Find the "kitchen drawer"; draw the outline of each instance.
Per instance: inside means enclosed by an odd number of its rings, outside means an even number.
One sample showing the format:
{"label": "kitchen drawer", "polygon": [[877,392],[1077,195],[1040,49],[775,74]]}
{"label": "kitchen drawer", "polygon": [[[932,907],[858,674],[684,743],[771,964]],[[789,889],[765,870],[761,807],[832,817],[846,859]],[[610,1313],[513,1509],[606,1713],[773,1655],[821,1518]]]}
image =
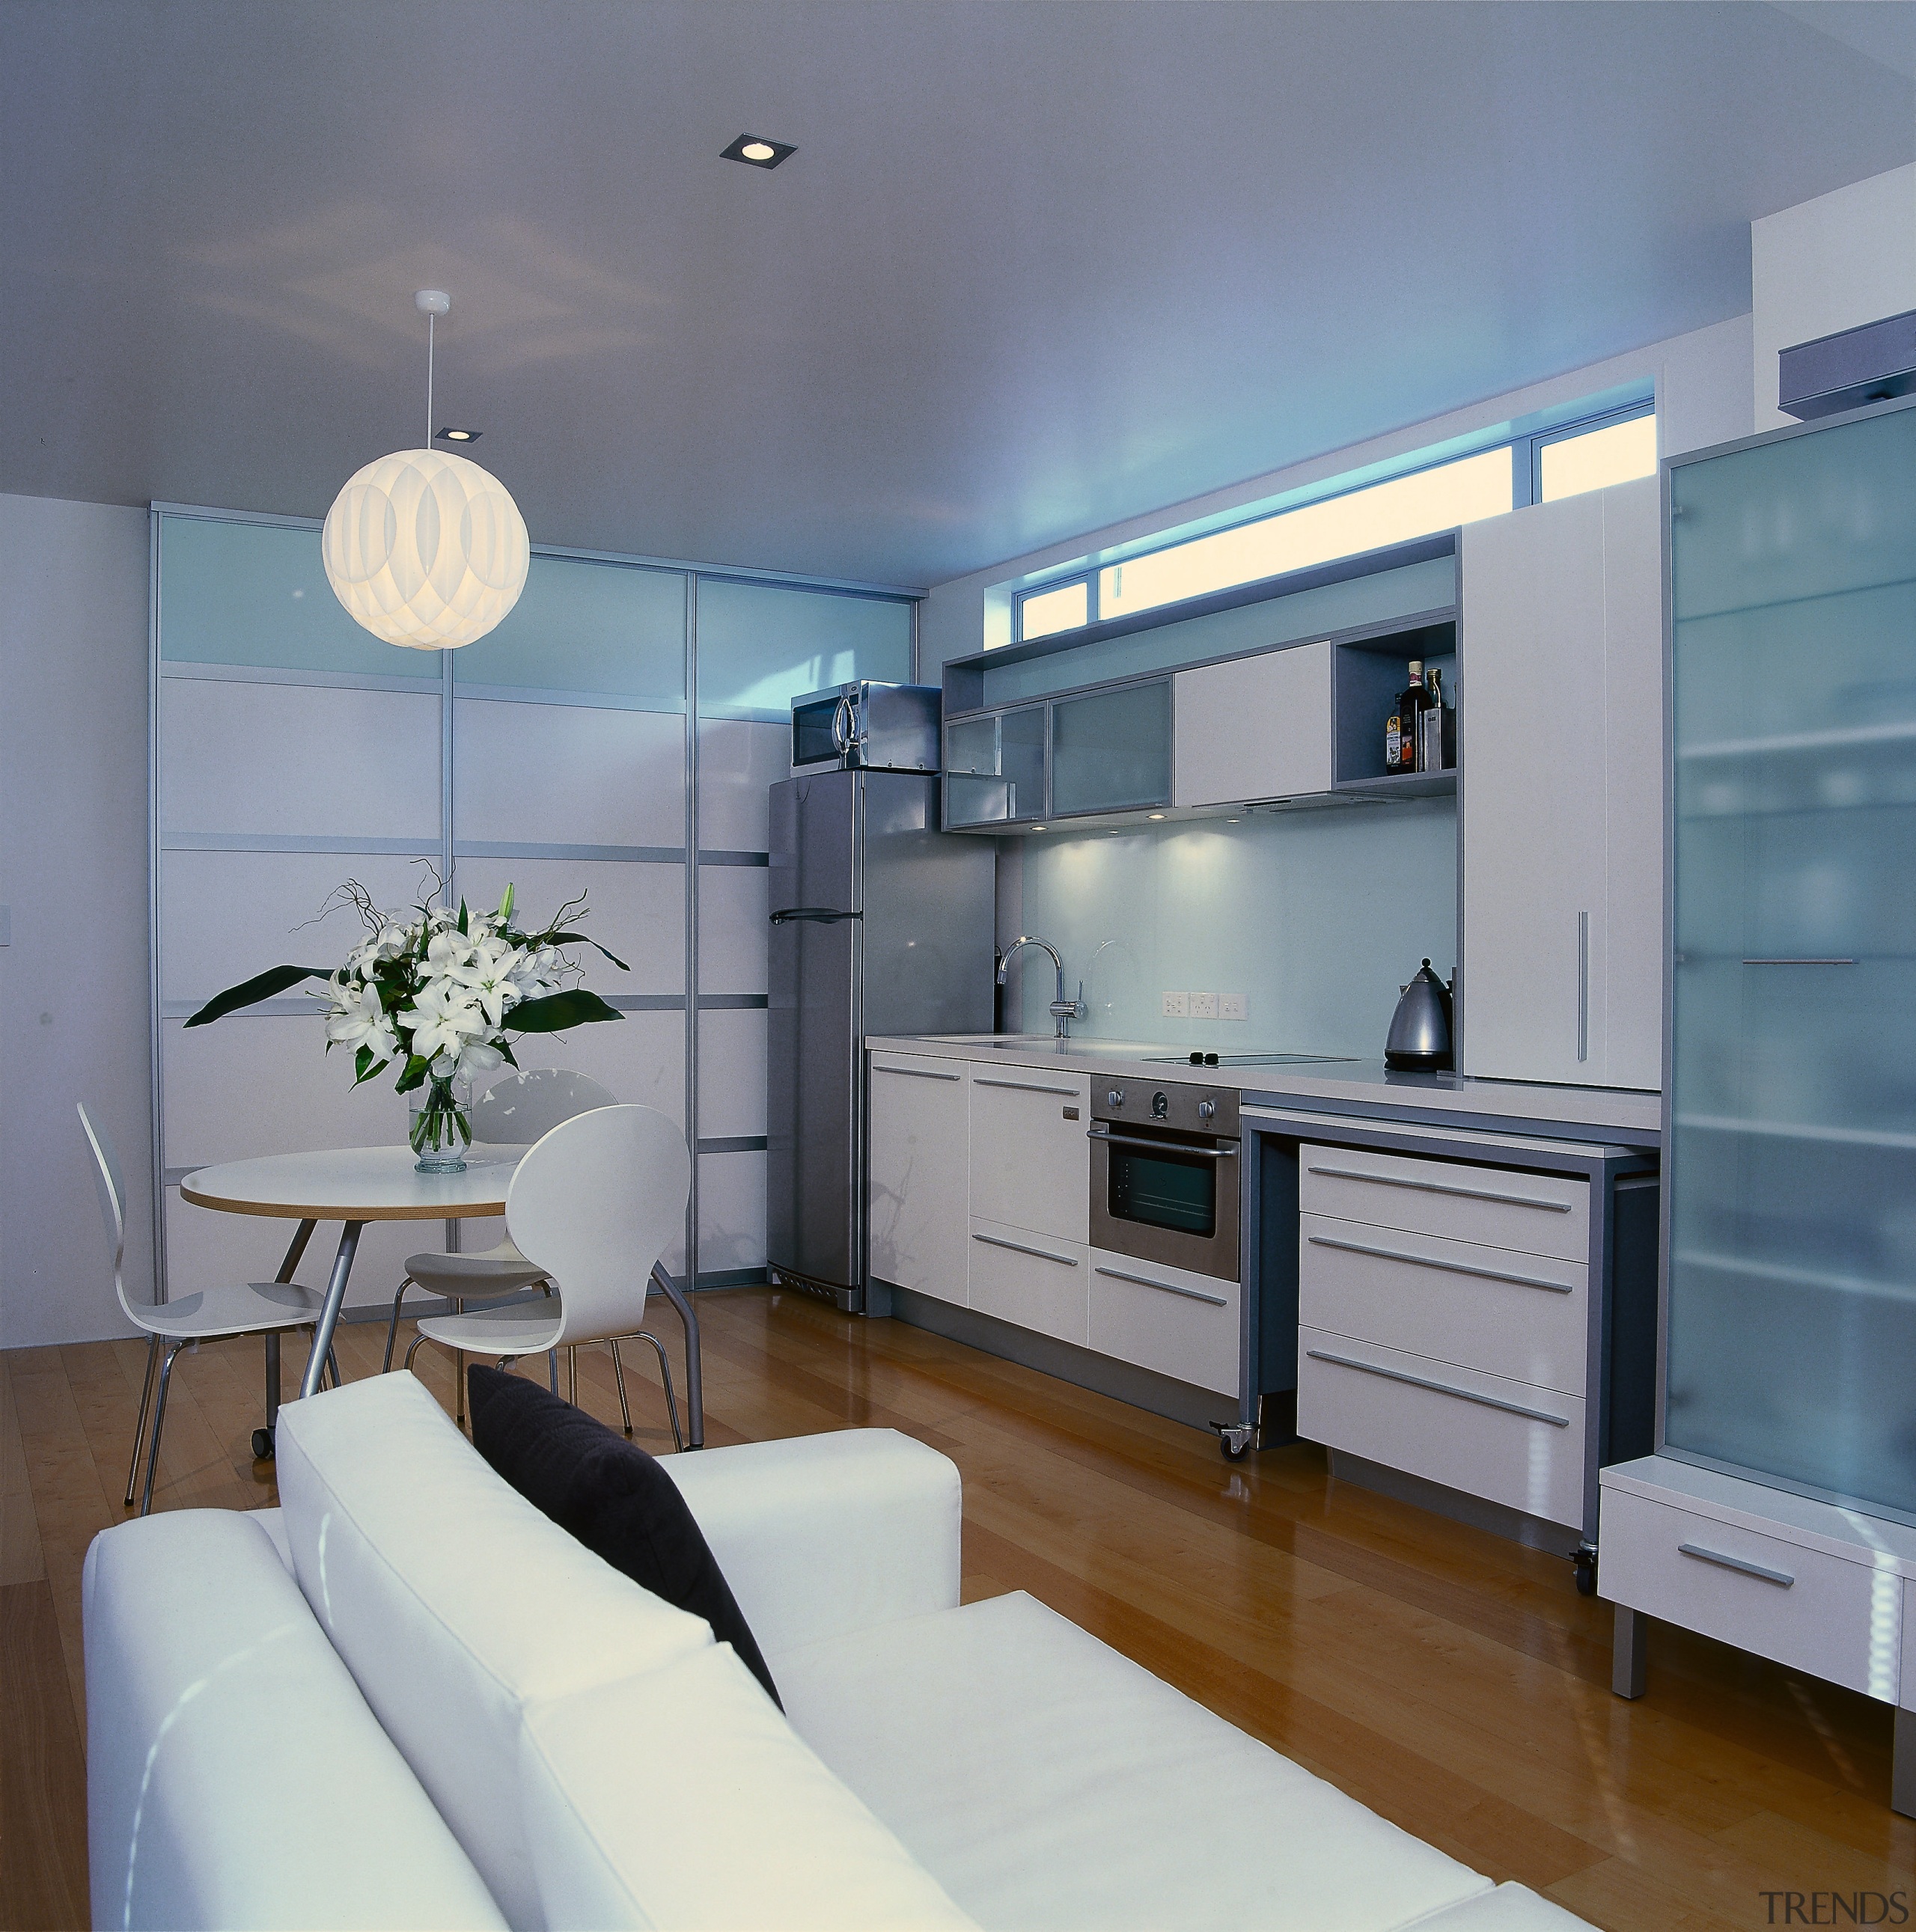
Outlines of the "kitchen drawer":
{"label": "kitchen drawer", "polygon": [[1198,1387],[1235,1396],[1239,1388],[1240,1284],[1093,1248],[1089,1256],[1089,1345],[1094,1350]]}
{"label": "kitchen drawer", "polygon": [[1306,1214],[1301,1217],[1299,1258],[1300,1318],[1305,1324],[1574,1395],[1586,1392],[1587,1264]]}
{"label": "kitchen drawer", "polygon": [[969,1305],[974,1310],[1082,1346],[1088,1339],[1088,1246],[973,1216],[970,1230]]}
{"label": "kitchen drawer", "polygon": [[1899,1575],[1731,1525],[1694,1511],[1606,1486],[1601,1502],[1598,1588],[1602,1597],[1869,1695],[1894,1702],[1899,1675],[1897,1627],[1905,1581]]}
{"label": "kitchen drawer", "polygon": [[1589,1186],[1584,1180],[1347,1148],[1306,1144],[1300,1154],[1300,1206],[1305,1212],[1574,1261],[1585,1260],[1588,1252]]}
{"label": "kitchen drawer", "polygon": [[972,1215],[1082,1244],[1089,1241],[1089,1078],[1044,1069],[972,1063],[969,1078],[970,1210]]}
{"label": "kitchen drawer", "polygon": [[1300,1326],[1296,1428],[1300,1436],[1563,1526],[1581,1527],[1583,1522],[1584,1404],[1578,1398],[1311,1328]]}

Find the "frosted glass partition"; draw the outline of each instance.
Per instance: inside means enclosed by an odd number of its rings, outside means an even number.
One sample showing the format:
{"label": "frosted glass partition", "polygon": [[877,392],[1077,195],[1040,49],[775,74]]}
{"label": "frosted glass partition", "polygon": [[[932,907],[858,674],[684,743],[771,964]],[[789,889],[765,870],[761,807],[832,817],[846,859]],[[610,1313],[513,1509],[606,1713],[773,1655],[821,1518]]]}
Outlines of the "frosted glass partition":
{"label": "frosted glass partition", "polygon": [[171,517],[160,557],[161,653],[163,661],[376,676],[415,676],[439,682],[439,654],[398,650],[374,638],[346,614],[324,574],[317,528],[189,517]]}
{"label": "frosted glass partition", "polygon": [[1916,1519],[1916,898],[1909,885],[1916,842],[1916,412],[1905,410],[1766,442],[1671,470],[1676,855],[1666,1446]]}
{"label": "frosted glass partition", "polygon": [[1059,700],[1051,706],[1052,752],[1050,811],[1059,815],[1167,802],[1171,792],[1171,704],[1169,680]]}
{"label": "frosted glass partition", "polygon": [[700,714],[788,722],[793,698],[853,680],[908,682],[911,673],[912,608],[909,602],[714,579],[701,579],[697,610]]}
{"label": "frosted glass partition", "polygon": [[1019,662],[985,665],[983,704],[988,706],[1050,695],[1069,689],[1449,608],[1457,602],[1455,558],[1442,556],[1062,650]]}
{"label": "frosted glass partition", "polygon": [[[330,964],[356,938],[350,909],[314,919],[341,880],[360,879],[382,905],[403,906],[443,879],[452,894],[493,904],[509,880],[535,920],[581,890],[590,896],[590,930],[632,969],[582,952],[583,981],[621,1010],[621,1021],[519,1043],[522,1064],[570,1066],[686,1125],[698,1143],[692,1243],[675,1242],[665,1260],[707,1287],[763,1278],[767,790],[788,772],[786,698],[830,679],[908,677],[913,610],[909,601],[749,581],[633,561],[538,554],[519,604],[492,635],[455,653],[395,650],[352,623],[325,580],[315,526],[173,509],[157,514],[155,982],[161,1263],[180,1293],[215,1275],[265,1280],[278,1267],[286,1230],[182,1204],[177,1182],[194,1167],[245,1154],[400,1141],[406,1106],[383,1080],[356,1091],[341,1055],[326,1056],[312,1002],[297,993],[190,1033],[182,1022],[214,992],[282,961]],[[390,1293],[405,1253],[442,1235],[437,1223],[368,1228],[353,1281],[357,1306]],[[692,758],[685,690],[696,601],[704,712]],[[299,1278],[323,1283],[331,1238],[313,1243]],[[465,1245],[486,1245],[500,1230],[467,1223]]]}
{"label": "frosted glass partition", "polygon": [[535,556],[521,601],[492,634],[455,654],[454,670],[457,684],[624,698],[644,709],[681,712],[684,703],[684,644],[687,583],[684,573],[572,558]]}

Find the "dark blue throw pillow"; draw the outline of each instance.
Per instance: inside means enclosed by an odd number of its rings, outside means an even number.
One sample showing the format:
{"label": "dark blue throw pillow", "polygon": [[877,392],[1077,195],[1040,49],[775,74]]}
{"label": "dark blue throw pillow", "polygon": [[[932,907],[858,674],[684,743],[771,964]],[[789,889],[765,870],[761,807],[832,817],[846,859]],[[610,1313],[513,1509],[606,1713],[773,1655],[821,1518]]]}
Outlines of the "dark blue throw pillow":
{"label": "dark blue throw pillow", "polygon": [[469,1367],[469,1405],[473,1444],[491,1467],[518,1492],[605,1562],[663,1600],[708,1621],[719,1642],[728,1642],[782,1710],[779,1694],[759,1648],[692,1514],[676,1485],[651,1455],[531,1379],[475,1364]]}

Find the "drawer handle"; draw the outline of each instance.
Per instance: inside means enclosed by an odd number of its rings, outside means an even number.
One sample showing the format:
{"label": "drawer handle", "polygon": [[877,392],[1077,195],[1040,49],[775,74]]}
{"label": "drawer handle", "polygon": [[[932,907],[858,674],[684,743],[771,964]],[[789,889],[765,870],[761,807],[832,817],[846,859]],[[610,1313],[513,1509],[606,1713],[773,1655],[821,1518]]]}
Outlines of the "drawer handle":
{"label": "drawer handle", "polygon": [[1310,1244],[1431,1268],[1569,1294],[1575,1292],[1574,1286],[1536,1277],[1311,1234],[1306,1238]]}
{"label": "drawer handle", "polygon": [[1076,1085],[1042,1084],[987,1076],[975,1076],[973,1084],[977,1085],[1076,1096],[1080,1090]]}
{"label": "drawer handle", "polygon": [[1094,1271],[1104,1276],[1143,1286],[1220,1307],[1229,1306],[1227,1298],[1187,1287],[1101,1265]]}
{"label": "drawer handle", "polygon": [[1140,1149],[1162,1154],[1217,1160],[1236,1158],[1239,1149],[1236,1142],[1223,1142],[1212,1146],[1198,1146],[1112,1132],[1095,1126],[1087,1130],[1088,1140]]}
{"label": "drawer handle", "polygon": [[973,1232],[974,1240],[1006,1249],[1062,1264],[1075,1268],[1079,1264],[1074,1257],[1058,1256],[1048,1251],[1015,1241],[985,1234]]}
{"label": "drawer handle", "polygon": [[1414,1180],[1364,1171],[1312,1165],[1307,1171],[1313,1174],[1361,1180],[1386,1186],[1526,1207],[1541,1210],[1567,1214],[1572,1211],[1570,1203],[1539,1199],[1518,1194],[1424,1180]]}
{"label": "drawer handle", "polygon": [[1785,1588],[1792,1586],[1795,1580],[1791,1574],[1764,1566],[1742,1558],[1687,1543],[1679,1545],[1680,1554],[1749,1576]]}
{"label": "drawer handle", "polygon": [[1569,1427],[1569,1419],[1469,1390],[1366,1362],[1317,1350],[1305,1351],[1310,1358],[1336,1364],[1449,1395],[1559,1427]]}
{"label": "drawer handle", "polygon": [[1745,957],[1741,962],[1744,966],[1851,966],[1858,963],[1854,957]]}
{"label": "drawer handle", "polygon": [[893,1065],[873,1062],[871,1069],[874,1072],[931,1078],[946,1082],[958,1082],[962,1077],[959,1073]]}

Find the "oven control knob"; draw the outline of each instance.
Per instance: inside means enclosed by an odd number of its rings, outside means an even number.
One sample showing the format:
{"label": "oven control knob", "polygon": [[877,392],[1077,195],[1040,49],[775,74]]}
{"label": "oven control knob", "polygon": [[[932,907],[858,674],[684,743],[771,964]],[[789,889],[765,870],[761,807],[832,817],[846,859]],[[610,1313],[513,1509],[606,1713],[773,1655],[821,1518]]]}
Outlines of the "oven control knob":
{"label": "oven control knob", "polygon": [[1109,1090],[1107,1096],[1107,1104],[1113,1107],[1122,1106],[1125,1102],[1125,1090],[1121,1088],[1114,1088]]}
{"label": "oven control knob", "polygon": [[1197,1112],[1200,1119],[1208,1120],[1215,1116],[1216,1111],[1215,1102],[1209,1098],[1200,1100],[1197,1105]]}
{"label": "oven control knob", "polygon": [[1152,1118],[1155,1120],[1164,1120],[1168,1117],[1168,1096],[1161,1090],[1153,1094],[1152,1102]]}

